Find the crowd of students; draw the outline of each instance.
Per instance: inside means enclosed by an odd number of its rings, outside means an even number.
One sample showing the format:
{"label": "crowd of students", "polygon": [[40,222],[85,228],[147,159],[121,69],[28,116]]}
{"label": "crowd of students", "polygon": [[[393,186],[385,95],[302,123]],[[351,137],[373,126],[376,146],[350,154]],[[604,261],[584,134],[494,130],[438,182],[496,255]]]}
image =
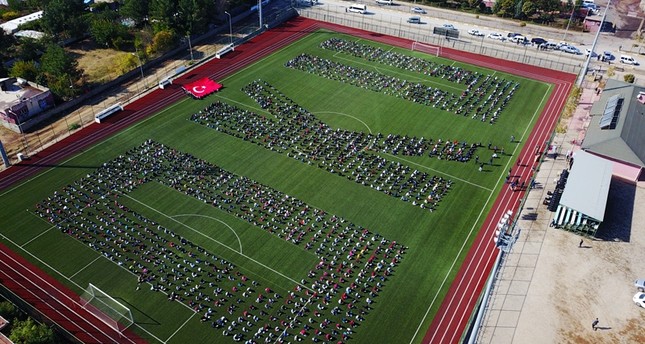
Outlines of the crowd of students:
{"label": "crowd of students", "polygon": [[331,128],[266,82],[256,81],[244,87],[244,91],[262,107],[277,118],[274,120],[223,102],[213,103],[191,117],[195,122],[287,155],[310,165],[318,167],[356,182],[431,211],[437,208],[439,202],[450,189],[452,181],[443,177],[430,175],[399,162],[394,161],[387,155],[426,156],[460,162],[468,162],[481,144],[452,140],[432,139],[421,137],[410,137],[403,135],[390,135],[377,134]]}
{"label": "crowd of students", "polygon": [[[286,67],[295,69],[370,90],[457,114],[492,124],[496,122],[518,88],[519,83],[488,75],[462,73],[466,75],[476,75],[471,78],[461,78],[455,77],[456,80],[470,80],[466,87],[459,95],[436,87],[427,86],[422,82],[414,82],[377,72],[355,67],[320,57],[303,53],[286,62]],[[451,71],[461,73],[445,67],[438,68],[441,72],[428,71],[431,76],[443,77]],[[402,57],[400,62],[391,64],[402,65],[406,62],[415,63],[407,57]],[[415,72],[419,69],[413,64],[407,68]],[[420,63],[424,66],[428,63]]]}
{"label": "crowd of students", "polygon": [[[346,342],[371,311],[373,303],[403,257],[406,247],[370,231],[248,178],[231,173],[200,159],[153,141],[147,141],[113,160],[105,163],[94,172],[56,192],[36,206],[36,212],[62,232],[85,244],[136,276],[137,290],[146,282],[153,291],[165,293],[169,300],[180,302],[200,314],[201,320],[236,341],[251,343],[278,343],[308,340],[315,342]],[[318,257],[318,263],[290,290],[275,291],[257,278],[252,278],[231,262],[199,246],[172,230],[128,208],[123,200],[128,198],[127,194],[145,183],[153,181],[166,185],[240,218],[313,253]]]}
{"label": "crowd of students", "polygon": [[417,57],[396,52],[391,49],[385,49],[356,41],[352,41],[342,38],[331,38],[320,43],[320,48],[348,54],[354,57],[365,59],[371,62],[375,62],[418,73],[447,80],[451,82],[467,85],[477,84],[484,75],[478,72],[468,70],[458,66],[442,64],[430,60]]}

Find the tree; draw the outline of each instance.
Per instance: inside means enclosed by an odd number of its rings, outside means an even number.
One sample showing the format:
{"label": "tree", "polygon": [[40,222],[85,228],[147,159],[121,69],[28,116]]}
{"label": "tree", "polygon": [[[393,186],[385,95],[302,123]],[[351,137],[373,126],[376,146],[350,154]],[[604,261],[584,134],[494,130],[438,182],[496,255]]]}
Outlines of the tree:
{"label": "tree", "polygon": [[47,86],[51,89],[51,91],[65,100],[70,100],[78,91],[73,85],[80,79],[82,72],[78,70],[78,63],[61,47],[55,44],[50,44],[41,59],[41,68],[42,74],[46,81]]}
{"label": "tree", "polygon": [[151,55],[158,52],[164,52],[170,50],[174,46],[176,41],[176,37],[172,31],[167,30],[165,31],[161,31],[156,34],[153,38],[153,42],[148,48],[147,55]]}
{"label": "tree", "polygon": [[624,81],[628,83],[634,83],[635,79],[635,75],[633,74],[628,74],[624,75]]}
{"label": "tree", "polygon": [[152,0],[150,4],[150,8],[149,10],[151,19],[156,32],[167,30],[172,30],[176,29],[175,20],[177,13],[177,1],[169,0]]}
{"label": "tree", "polygon": [[84,9],[83,0],[51,0],[45,7],[41,21],[44,29],[47,33],[59,38],[66,38],[77,37],[81,35],[85,32],[85,24],[83,19]]}
{"label": "tree", "polygon": [[493,9],[493,13],[501,17],[508,17],[513,15],[514,14],[514,10],[515,4],[514,0],[501,0],[496,2]]}
{"label": "tree", "polygon": [[121,7],[120,12],[124,17],[129,18],[134,20],[137,26],[141,26],[147,19],[149,15],[149,0],[125,0],[125,4]]}
{"label": "tree", "polygon": [[9,71],[9,76],[14,77],[19,77],[28,80],[33,81],[37,81],[40,73],[39,69],[34,61],[16,61]]}
{"label": "tree", "polygon": [[2,301],[1,303],[0,301],[0,316],[4,317],[6,319],[12,320],[18,316],[19,312],[17,308],[10,302],[6,301]]}
{"label": "tree", "polygon": [[531,17],[536,14],[538,9],[536,3],[532,1],[528,0],[524,2],[522,7],[522,11],[525,17]]}
{"label": "tree", "polygon": [[11,329],[10,340],[17,344],[43,344],[55,342],[54,334],[51,328],[44,324],[37,324],[30,317],[23,321],[15,319]]}
{"label": "tree", "polygon": [[206,31],[208,20],[207,16],[209,3],[203,0],[179,0],[178,5],[178,10],[176,18],[177,27],[182,34],[189,34],[202,33]]}
{"label": "tree", "polygon": [[[117,49],[121,49],[124,47],[118,45],[121,45],[128,40],[129,34],[127,30],[122,24],[102,18],[97,19],[92,21],[90,27],[90,34],[98,45],[109,47],[111,46]],[[119,44],[115,43],[119,41]]]}

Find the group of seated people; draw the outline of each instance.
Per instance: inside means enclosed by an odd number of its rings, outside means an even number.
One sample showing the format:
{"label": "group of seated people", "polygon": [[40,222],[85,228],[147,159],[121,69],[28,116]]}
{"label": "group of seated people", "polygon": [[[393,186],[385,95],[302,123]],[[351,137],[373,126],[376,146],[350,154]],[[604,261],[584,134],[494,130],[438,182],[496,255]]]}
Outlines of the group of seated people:
{"label": "group of seated people", "polygon": [[351,55],[351,56],[382,64],[423,74],[424,75],[445,79],[451,82],[468,85],[476,83],[484,74],[457,66],[438,63],[433,61],[397,52],[390,49],[386,49],[356,41],[352,41],[342,38],[335,37],[323,41],[320,45],[321,48]]}
{"label": "group of seated people", "polygon": [[464,116],[471,115],[473,119],[477,119],[492,124],[497,120],[519,86],[519,83],[492,76],[479,75],[468,83],[465,89],[459,94],[426,85],[422,82],[415,82],[369,70],[359,68],[316,56],[304,53],[286,62],[285,66],[359,87],[393,96],[413,102],[422,104]]}
{"label": "group of seated people", "polygon": [[249,141],[316,167],[321,168],[392,196],[411,202],[420,207],[432,211],[451,186],[452,182],[442,177],[434,177],[402,163],[393,161],[389,155],[425,156],[461,162],[466,162],[472,158],[480,144],[470,144],[456,140],[436,140],[420,137],[410,137],[403,135],[386,135],[331,128],[266,82],[256,81],[246,86],[243,90],[276,118],[271,119],[226,103],[218,102],[213,103],[191,117],[193,121],[236,137]]}
{"label": "group of seated people", "polygon": [[[94,172],[58,191],[36,205],[36,213],[67,234],[133,274],[139,291],[141,284],[148,284],[151,290],[166,294],[169,300],[180,302],[199,314],[201,320],[235,341],[250,343],[280,343],[305,340],[342,343],[349,339],[371,310],[373,303],[403,257],[406,247],[361,227],[250,179],[234,174],[193,156],[149,140],[104,164]],[[251,278],[242,268],[194,243],[188,238],[127,207],[129,193],[145,183],[154,181],[161,183],[227,212],[316,254],[318,262],[292,289],[274,290],[258,278]],[[223,251],[223,255],[236,256],[229,251]]]}

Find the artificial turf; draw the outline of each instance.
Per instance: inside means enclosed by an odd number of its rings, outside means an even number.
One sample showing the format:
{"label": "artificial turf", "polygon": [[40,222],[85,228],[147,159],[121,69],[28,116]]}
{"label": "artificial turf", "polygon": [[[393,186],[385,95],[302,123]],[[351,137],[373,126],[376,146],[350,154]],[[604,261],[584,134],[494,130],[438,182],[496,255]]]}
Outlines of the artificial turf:
{"label": "artificial turf", "polygon": [[[465,254],[481,225],[522,143],[509,143],[511,134],[520,140],[530,132],[551,90],[548,84],[367,41],[363,43],[519,82],[520,87],[495,123],[484,122],[285,67],[287,61],[304,52],[341,63],[458,93],[465,89],[463,85],[320,48],[321,41],[334,37],[357,39],[327,31],[317,31],[252,65],[221,80],[225,88],[216,94],[198,101],[188,98],[129,128],[27,181],[0,194],[1,234],[11,247],[78,292],[92,283],[132,308],[136,325],[131,328],[150,341],[189,342],[221,342],[222,331],[213,329],[183,304],[167,301],[164,295],[146,290],[135,290],[137,277],[51,225],[35,214],[35,205],[63,187],[93,172],[102,164],[149,139],[205,160],[235,174],[244,176],[360,226],[407,247],[406,253],[376,299],[373,308],[352,335],[350,341],[364,343],[420,342]],[[493,152],[487,149],[488,144],[504,147],[505,153],[482,173],[473,161],[457,162],[421,156],[382,156],[428,173],[452,180],[452,187],[433,213],[319,168],[191,121],[189,117],[214,101],[221,101],[269,117],[268,113],[240,90],[258,78],[266,81],[331,127],[357,131],[482,143],[476,154],[486,163]],[[125,205],[234,264],[242,271],[282,294],[287,294],[319,260],[314,254],[264,231],[241,219],[156,182],[145,184],[120,199]]]}

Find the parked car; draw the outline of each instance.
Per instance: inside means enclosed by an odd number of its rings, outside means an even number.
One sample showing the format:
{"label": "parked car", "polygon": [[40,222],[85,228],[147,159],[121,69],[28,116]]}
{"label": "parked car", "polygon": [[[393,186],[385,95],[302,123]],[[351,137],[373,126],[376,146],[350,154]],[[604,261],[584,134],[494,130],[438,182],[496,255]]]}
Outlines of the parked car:
{"label": "parked car", "polygon": [[521,36],[521,34],[517,33],[508,33],[507,36],[507,38],[511,38],[515,36]]}
{"label": "parked car", "polygon": [[541,44],[542,49],[547,50],[556,50],[558,49],[558,45],[555,43],[550,42],[546,42],[546,43]]}
{"label": "parked car", "polygon": [[506,37],[499,33],[489,33],[487,37],[493,39],[502,41],[506,40]]}
{"label": "parked car", "polygon": [[410,17],[407,21],[408,23],[415,24],[421,24],[421,18],[417,16],[413,17]]}
{"label": "parked car", "polygon": [[615,58],[612,53],[608,51],[604,51],[602,56],[603,58],[603,60],[608,61],[614,60]]}
{"label": "parked car", "polygon": [[452,24],[443,24],[442,27],[446,29],[449,29],[456,30],[455,26]]}
{"label": "parked car", "polygon": [[634,303],[639,306],[645,308],[645,292],[639,292],[635,294],[633,298]]}
{"label": "parked car", "polygon": [[568,53],[577,55],[581,55],[582,53],[579,49],[573,46],[566,45],[566,46],[561,47],[560,50],[566,53]]}
{"label": "parked car", "polygon": [[634,285],[639,291],[644,292],[645,292],[645,279],[637,279],[636,281],[635,279]]}
{"label": "parked car", "polygon": [[525,44],[529,42],[529,41],[526,37],[519,35],[515,35],[509,39],[511,42],[519,44]]}
{"label": "parked car", "polygon": [[481,37],[485,34],[477,29],[470,29],[469,31],[468,29],[468,34],[475,36]]}
{"label": "parked car", "polygon": [[620,62],[626,64],[635,65],[639,65],[639,64],[633,57],[625,55],[622,55],[620,58]]}
{"label": "parked car", "polygon": [[535,37],[531,39],[531,43],[538,45],[540,45],[548,42],[544,39],[539,37]]}
{"label": "parked car", "polygon": [[428,13],[422,8],[418,7],[412,7],[411,10],[411,12],[419,14],[424,14]]}
{"label": "parked car", "polygon": [[593,58],[598,56],[598,54],[594,52],[587,48],[586,50],[585,48],[585,56],[589,56],[591,54],[592,59]]}

